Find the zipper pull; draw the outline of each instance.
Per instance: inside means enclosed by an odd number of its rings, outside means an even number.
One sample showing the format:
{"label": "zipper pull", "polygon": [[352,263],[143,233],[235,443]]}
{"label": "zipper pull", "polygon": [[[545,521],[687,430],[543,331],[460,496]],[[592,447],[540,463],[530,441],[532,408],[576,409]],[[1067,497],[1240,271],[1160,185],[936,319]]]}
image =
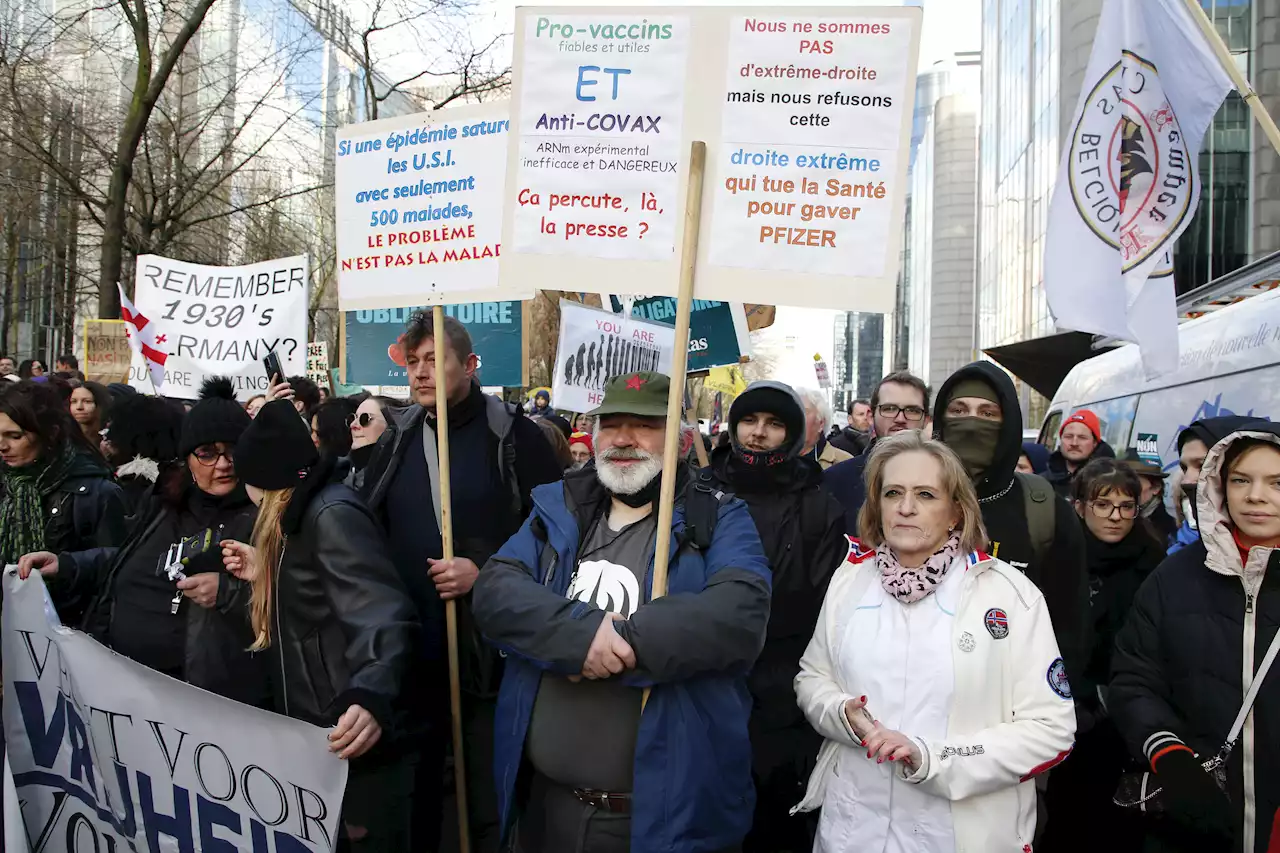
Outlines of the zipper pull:
{"label": "zipper pull", "polygon": [[1254,604],[1255,598],[1252,593],[1247,593],[1246,598],[1246,614],[1252,614],[1254,611]]}

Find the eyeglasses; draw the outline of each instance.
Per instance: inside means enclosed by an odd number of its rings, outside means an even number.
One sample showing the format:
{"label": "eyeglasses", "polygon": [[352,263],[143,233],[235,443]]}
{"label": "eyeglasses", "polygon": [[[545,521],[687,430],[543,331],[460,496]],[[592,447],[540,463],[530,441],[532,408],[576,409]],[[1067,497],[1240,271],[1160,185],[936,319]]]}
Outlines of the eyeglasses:
{"label": "eyeglasses", "polygon": [[878,407],[877,411],[880,416],[889,419],[893,419],[897,417],[899,413],[903,414],[906,420],[912,422],[922,420],[926,413],[923,408],[916,406],[910,406],[904,407],[893,404],[883,404]]}
{"label": "eyeglasses", "polygon": [[346,419],[346,423],[349,428],[358,423],[361,428],[367,428],[374,422],[374,415],[367,413],[361,413],[358,417],[354,414],[348,415]]}
{"label": "eyeglasses", "polygon": [[1126,502],[1119,504],[1114,504],[1109,501],[1101,500],[1089,501],[1089,507],[1096,517],[1105,519],[1112,517],[1115,512],[1119,510],[1119,517],[1123,519],[1135,519],[1138,511],[1138,505],[1134,502]]}
{"label": "eyeglasses", "polygon": [[225,458],[229,463],[233,463],[234,445],[221,452],[211,447],[202,447],[195,450],[192,455],[203,465],[208,466],[215,466],[220,458]]}

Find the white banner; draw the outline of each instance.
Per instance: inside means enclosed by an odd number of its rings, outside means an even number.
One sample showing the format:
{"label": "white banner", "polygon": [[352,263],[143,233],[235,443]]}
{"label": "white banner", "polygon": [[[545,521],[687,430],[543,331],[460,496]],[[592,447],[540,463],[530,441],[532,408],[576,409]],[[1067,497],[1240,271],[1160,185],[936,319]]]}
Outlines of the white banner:
{"label": "white banner", "polygon": [[499,101],[346,126],[338,130],[335,165],[339,298],[343,311],[532,298],[533,287],[527,283],[500,290],[498,276],[509,129],[509,102]]}
{"label": "white banner", "polygon": [[231,701],[159,674],[110,651],[86,635],[60,626],[38,574],[22,582],[9,566],[3,574],[4,737],[20,810],[6,798],[5,836],[23,825],[31,851],[218,851],[297,853],[328,851],[334,848],[348,766],[327,750],[327,730]]}
{"label": "white banner", "polygon": [[608,379],[621,374],[647,370],[670,374],[675,344],[674,327],[626,318],[621,315],[588,307],[575,302],[562,301],[559,342],[552,395],[554,406],[563,411],[586,412],[601,404]]}
{"label": "white banner", "polygon": [[695,296],[702,299],[884,312],[892,311],[901,240],[921,14],[920,8],[827,8],[798,5],[768,8],[674,7],[518,7],[516,17],[507,200],[504,225],[503,281],[547,281],[566,291],[676,295],[692,141],[707,143],[707,161]]}
{"label": "white banner", "polygon": [[[196,399],[202,382],[210,375],[230,375],[240,401],[267,390],[267,378],[262,361],[271,350],[277,351],[287,376],[302,374],[305,369],[308,317],[308,261],[304,255],[233,267],[222,267],[188,263],[153,255],[138,256],[133,305],[155,330],[155,346],[169,355],[164,364],[165,383],[160,392],[169,397]],[[130,386],[151,393],[152,386],[145,360],[135,353],[129,376]]]}

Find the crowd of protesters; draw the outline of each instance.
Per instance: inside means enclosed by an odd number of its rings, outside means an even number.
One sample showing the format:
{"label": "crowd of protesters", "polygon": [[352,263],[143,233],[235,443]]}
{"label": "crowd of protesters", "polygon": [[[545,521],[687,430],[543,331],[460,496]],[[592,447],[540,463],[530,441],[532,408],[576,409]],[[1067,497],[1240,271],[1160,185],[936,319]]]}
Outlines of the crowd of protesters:
{"label": "crowd of protesters", "polygon": [[[1244,416],[1197,421],[1180,433],[1174,488],[1158,459],[1105,442],[1105,424],[1088,409],[1069,413],[1051,449],[1024,441],[1021,408],[1011,379],[988,362],[966,365],[933,391],[910,372],[891,373],[836,426],[825,393],[758,381],[736,397],[706,467],[697,465],[695,426],[682,432],[671,530],[657,530],[670,377],[644,370],[611,378],[595,411],[558,414],[544,389],[521,407],[482,393],[470,335],[453,317],[437,330],[429,313],[414,315],[401,338],[411,398],[331,397],[305,377],[272,377],[267,393],[238,403],[229,381],[213,377],[188,404],[85,381],[74,358],[0,362],[0,561],[43,575],[61,619],[144,666],[235,700],[330,728],[330,751],[350,763],[340,846],[351,851],[450,851],[455,840],[446,602],[456,602],[469,838],[482,853],[797,853],[991,851],[1280,851],[1280,676],[1261,672],[1280,626],[1280,427]],[[438,398],[447,406],[454,556],[443,559]],[[216,545],[192,556],[176,582],[162,569],[171,545],[210,532]],[[668,594],[653,597],[657,543],[669,551]],[[444,363],[436,363],[435,335],[445,336]]]}

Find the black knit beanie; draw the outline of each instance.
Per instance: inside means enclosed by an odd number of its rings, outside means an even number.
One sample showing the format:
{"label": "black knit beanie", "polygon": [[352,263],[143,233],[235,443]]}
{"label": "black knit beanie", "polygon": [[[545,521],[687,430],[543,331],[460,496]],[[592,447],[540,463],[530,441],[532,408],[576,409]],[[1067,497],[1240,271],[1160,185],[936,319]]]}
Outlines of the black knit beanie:
{"label": "black knit beanie", "polygon": [[268,491],[296,487],[306,478],[308,471],[320,458],[311,438],[309,429],[289,400],[275,400],[263,406],[236,445],[234,459],[237,476],[243,483]]}
{"label": "black knit beanie", "polygon": [[213,376],[205,380],[201,387],[199,402],[187,413],[183,426],[180,447],[180,455],[185,457],[199,447],[219,442],[235,444],[252,421],[235,398],[234,386],[229,378]]}

